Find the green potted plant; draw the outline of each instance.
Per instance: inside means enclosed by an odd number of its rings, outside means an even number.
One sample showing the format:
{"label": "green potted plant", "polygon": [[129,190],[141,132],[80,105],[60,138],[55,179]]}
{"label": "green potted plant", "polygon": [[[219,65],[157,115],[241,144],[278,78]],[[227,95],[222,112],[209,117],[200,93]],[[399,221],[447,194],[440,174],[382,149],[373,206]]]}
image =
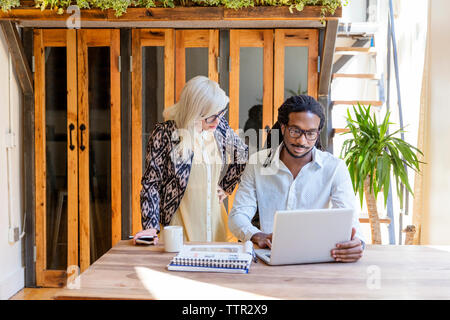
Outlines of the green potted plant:
{"label": "green potted plant", "polygon": [[373,244],[381,244],[381,239],[376,202],[378,193],[383,190],[384,198],[384,206],[386,206],[391,177],[395,177],[395,184],[400,203],[400,207],[403,208],[403,184],[406,188],[406,192],[413,194],[407,174],[407,166],[419,173],[419,162],[416,153],[423,154],[419,149],[396,136],[401,130],[388,134],[390,113],[388,111],[379,125],[375,115],[371,115],[370,110],[371,106],[365,107],[358,103],[358,107],[352,106],[356,117],[352,117],[348,109],[347,114],[347,124],[348,132],[342,133],[353,136],[344,141],[341,152],[341,156],[347,165],[355,193],[359,193],[361,209],[363,205],[363,198],[365,194],[371,228]]}

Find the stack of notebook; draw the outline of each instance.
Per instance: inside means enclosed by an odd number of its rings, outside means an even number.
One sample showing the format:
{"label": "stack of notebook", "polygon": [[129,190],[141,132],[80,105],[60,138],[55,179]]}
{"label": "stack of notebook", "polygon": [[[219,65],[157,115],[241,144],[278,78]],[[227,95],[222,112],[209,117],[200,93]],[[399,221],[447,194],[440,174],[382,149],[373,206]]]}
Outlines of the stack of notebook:
{"label": "stack of notebook", "polygon": [[254,256],[253,245],[249,240],[248,242],[241,244],[194,245],[184,245],[182,249],[172,260],[168,266],[168,270],[175,271],[189,271],[212,272],[243,273],[248,273],[252,260]]}

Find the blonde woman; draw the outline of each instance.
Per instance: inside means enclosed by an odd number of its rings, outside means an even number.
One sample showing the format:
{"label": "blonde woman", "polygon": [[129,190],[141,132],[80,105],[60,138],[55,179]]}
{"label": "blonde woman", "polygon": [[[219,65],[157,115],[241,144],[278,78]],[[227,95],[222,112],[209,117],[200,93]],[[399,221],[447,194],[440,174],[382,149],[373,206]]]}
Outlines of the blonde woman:
{"label": "blonde woman", "polygon": [[155,236],[155,244],[161,226],[176,225],[183,226],[185,241],[229,241],[234,240],[227,227],[227,215],[222,202],[227,196],[232,193],[242,174],[248,158],[248,148],[229,126],[224,117],[229,99],[217,83],[203,76],[197,76],[186,83],[181,93],[179,102],[167,109],[164,113],[165,122],[157,124],[149,139],[147,147],[145,171],[142,179],[141,202],[142,224],[143,230],[135,234],[134,241],[141,236]]}

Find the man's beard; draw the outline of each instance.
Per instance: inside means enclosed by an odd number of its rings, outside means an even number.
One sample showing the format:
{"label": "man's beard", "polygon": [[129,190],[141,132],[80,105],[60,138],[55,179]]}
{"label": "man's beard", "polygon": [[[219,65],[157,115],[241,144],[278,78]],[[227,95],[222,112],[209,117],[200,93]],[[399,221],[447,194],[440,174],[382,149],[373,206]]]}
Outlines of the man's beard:
{"label": "man's beard", "polygon": [[[306,156],[313,150],[314,146],[309,149],[308,151],[301,155],[296,155],[291,152],[287,146],[286,142],[284,142],[284,146],[286,150],[289,154],[291,156],[294,158],[299,159],[304,158]],[[302,145],[297,145],[294,147],[300,147],[305,149],[308,148]]]}

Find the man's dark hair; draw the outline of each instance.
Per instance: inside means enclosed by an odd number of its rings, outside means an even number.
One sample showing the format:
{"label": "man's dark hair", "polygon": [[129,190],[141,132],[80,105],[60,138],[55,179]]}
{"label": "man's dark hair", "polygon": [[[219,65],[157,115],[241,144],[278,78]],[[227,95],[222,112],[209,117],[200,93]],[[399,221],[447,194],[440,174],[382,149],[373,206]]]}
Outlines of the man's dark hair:
{"label": "man's dark hair", "polygon": [[[319,102],[312,97],[307,95],[300,95],[296,96],[293,96],[289,98],[282,104],[278,110],[278,120],[272,128],[272,130],[276,129],[281,130],[281,124],[287,125],[289,121],[289,117],[290,113],[295,112],[308,112],[312,113],[316,115],[320,118],[319,130],[323,130],[322,129],[325,123],[325,115],[322,107]],[[318,150],[323,150],[321,142],[320,135],[315,145]],[[270,147],[270,132],[267,138],[267,147]],[[280,135],[280,144],[283,139],[282,135]]]}

